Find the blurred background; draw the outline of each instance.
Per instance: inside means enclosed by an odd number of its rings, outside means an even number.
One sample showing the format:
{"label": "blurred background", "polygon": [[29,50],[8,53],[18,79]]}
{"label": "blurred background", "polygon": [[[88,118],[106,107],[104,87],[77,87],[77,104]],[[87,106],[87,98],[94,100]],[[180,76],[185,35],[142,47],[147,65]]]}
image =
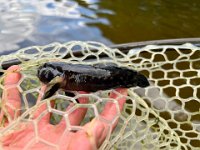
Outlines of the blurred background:
{"label": "blurred background", "polygon": [[175,38],[196,37],[200,37],[200,0],[0,0],[0,54],[7,54],[21,48],[33,45],[45,45],[54,42],[61,42],[61,43],[73,40],[78,40],[87,41],[89,40],[101,42],[108,45],[130,42],[165,39]]}

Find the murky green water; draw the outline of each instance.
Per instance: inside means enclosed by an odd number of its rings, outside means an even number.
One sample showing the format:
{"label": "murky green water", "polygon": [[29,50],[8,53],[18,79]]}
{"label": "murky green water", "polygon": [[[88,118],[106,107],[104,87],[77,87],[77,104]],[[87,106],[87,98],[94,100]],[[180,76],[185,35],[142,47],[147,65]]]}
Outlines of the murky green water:
{"label": "murky green water", "polygon": [[116,13],[113,15],[103,15],[110,20],[111,26],[100,25],[101,30],[106,37],[115,43],[119,43],[136,41],[153,40],[166,39],[173,38],[196,37],[200,37],[200,29],[199,31],[200,23],[200,1],[196,0],[125,0],[106,1],[102,1],[101,7],[109,9]]}
{"label": "murky green water", "polygon": [[92,40],[101,42],[110,45],[114,43],[120,43],[140,41],[175,38],[196,37],[200,36],[200,1],[198,0],[119,0],[54,0],[56,1],[50,0],[14,0],[10,1],[2,0],[0,2],[0,54],[16,50],[20,48],[32,45],[44,45],[53,42],[65,42],[73,40]]}

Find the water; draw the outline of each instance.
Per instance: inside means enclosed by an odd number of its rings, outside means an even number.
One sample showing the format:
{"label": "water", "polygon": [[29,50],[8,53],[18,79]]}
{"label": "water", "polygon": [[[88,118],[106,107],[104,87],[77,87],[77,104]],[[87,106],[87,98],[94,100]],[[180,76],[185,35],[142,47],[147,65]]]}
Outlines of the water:
{"label": "water", "polygon": [[0,54],[6,54],[24,47],[35,45],[44,45],[53,42],[65,42],[73,40],[81,40],[85,41],[90,40],[101,42],[110,45],[116,43],[121,43],[139,41],[163,39],[175,38],[194,37],[200,36],[200,4],[199,0],[184,0],[180,1],[164,0],[114,0],[63,0],[4,0],[0,0]]}

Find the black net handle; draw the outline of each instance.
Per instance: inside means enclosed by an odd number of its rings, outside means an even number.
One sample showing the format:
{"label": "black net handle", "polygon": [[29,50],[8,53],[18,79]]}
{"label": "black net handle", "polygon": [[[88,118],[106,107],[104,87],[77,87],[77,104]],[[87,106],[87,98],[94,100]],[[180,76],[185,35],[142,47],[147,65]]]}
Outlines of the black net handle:
{"label": "black net handle", "polygon": [[[112,45],[108,47],[112,48],[116,48],[120,50],[121,51],[126,54],[130,49],[135,48],[139,48],[143,47],[147,45],[181,45],[185,43],[189,43],[193,44],[197,46],[200,46],[200,38],[184,38],[180,39],[175,39],[159,40],[147,41],[139,42],[135,42],[122,44]],[[5,69],[6,69],[13,65],[17,65],[21,63],[21,62],[17,60],[13,60],[2,64],[2,68]],[[73,52],[73,55],[79,57],[77,56],[82,56],[82,55],[81,51],[78,50]],[[70,56],[71,55],[67,55],[63,58],[69,58]],[[104,55],[100,56],[103,57],[103,56]]]}

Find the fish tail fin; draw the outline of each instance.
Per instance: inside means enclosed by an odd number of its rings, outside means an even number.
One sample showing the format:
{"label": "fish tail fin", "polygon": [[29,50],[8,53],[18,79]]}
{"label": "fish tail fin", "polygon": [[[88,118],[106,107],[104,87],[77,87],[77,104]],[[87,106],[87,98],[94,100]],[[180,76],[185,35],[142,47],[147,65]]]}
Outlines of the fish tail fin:
{"label": "fish tail fin", "polygon": [[149,82],[145,76],[139,73],[138,72],[137,79],[137,86],[142,87],[142,88],[146,87],[150,85]]}

